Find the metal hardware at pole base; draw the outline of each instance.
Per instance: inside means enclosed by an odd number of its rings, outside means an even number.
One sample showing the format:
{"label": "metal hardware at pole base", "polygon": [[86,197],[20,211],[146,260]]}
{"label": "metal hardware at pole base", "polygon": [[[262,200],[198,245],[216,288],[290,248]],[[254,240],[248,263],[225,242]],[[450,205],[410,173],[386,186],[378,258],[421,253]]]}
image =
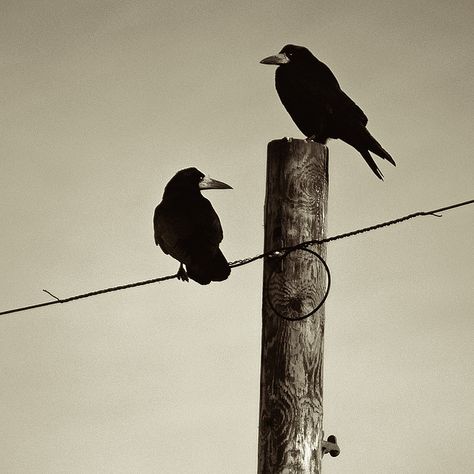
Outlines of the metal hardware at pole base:
{"label": "metal hardware at pole base", "polygon": [[327,441],[322,440],[322,454],[324,455],[328,453],[333,457],[337,457],[340,453],[340,449],[337,443],[337,438],[333,435],[329,435]]}

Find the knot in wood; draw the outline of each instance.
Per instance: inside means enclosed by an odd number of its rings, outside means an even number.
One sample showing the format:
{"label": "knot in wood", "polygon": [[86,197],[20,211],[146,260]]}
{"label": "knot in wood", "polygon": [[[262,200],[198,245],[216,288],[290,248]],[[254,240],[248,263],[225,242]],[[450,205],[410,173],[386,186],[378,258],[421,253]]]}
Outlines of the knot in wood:
{"label": "knot in wood", "polygon": [[[294,321],[305,319],[315,313],[323,304],[329,292],[330,284],[330,274],[328,266],[322,257],[315,251],[305,248],[296,248],[287,252],[283,255],[279,267],[274,260],[267,282],[267,300],[270,307],[278,316],[284,319]],[[322,278],[327,277],[326,291],[322,295],[318,281]],[[296,251],[306,252],[317,258],[303,258],[295,255]],[[302,259],[304,265],[308,266],[309,271],[303,273],[296,271],[302,264]]]}

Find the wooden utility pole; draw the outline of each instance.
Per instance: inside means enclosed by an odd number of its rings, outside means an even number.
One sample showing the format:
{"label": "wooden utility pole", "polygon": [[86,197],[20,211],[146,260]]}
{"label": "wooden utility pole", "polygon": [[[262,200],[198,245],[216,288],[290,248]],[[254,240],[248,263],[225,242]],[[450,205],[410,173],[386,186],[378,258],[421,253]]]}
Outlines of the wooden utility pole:
{"label": "wooden utility pole", "polygon": [[[287,318],[297,318],[311,312],[319,303],[324,296],[326,287],[326,275],[324,267],[311,253],[298,249],[284,258],[270,257],[264,261],[263,311],[258,468],[258,474],[293,474],[320,473],[322,450],[322,393],[324,306],[308,318],[297,321],[283,319],[276,312]],[[265,251],[297,244],[304,241],[324,238],[326,234],[326,220],[328,189],[328,152],[324,145],[304,140],[282,139],[268,143],[265,213]],[[314,248],[325,259],[325,245]]]}

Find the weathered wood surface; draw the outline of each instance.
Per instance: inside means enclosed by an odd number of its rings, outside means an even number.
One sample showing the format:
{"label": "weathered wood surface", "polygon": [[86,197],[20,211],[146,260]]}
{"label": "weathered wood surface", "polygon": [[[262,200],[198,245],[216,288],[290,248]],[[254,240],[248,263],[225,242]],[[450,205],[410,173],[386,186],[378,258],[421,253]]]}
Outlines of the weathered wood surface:
{"label": "weathered wood surface", "polygon": [[[297,317],[312,311],[323,297],[326,286],[326,277],[323,265],[310,253],[299,250],[288,255],[285,259],[267,258],[264,265],[263,313],[258,474],[281,474],[319,473],[321,461],[322,423],[322,393],[324,306],[307,319],[300,321],[288,321],[278,317],[270,307],[268,301],[269,297],[276,311],[287,317]],[[267,172],[267,184],[265,208],[265,251],[306,241],[325,237],[328,187],[328,159],[327,148],[323,145],[303,140],[283,139],[268,143]],[[317,246],[316,250],[325,259],[325,246]]]}

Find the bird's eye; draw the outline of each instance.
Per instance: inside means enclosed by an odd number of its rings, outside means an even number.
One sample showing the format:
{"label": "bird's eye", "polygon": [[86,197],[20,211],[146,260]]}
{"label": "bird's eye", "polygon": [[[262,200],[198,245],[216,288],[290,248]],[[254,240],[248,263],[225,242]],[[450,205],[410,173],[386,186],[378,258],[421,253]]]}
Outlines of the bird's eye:
{"label": "bird's eye", "polygon": [[200,176],[199,179],[201,182],[204,178],[204,176]]}

